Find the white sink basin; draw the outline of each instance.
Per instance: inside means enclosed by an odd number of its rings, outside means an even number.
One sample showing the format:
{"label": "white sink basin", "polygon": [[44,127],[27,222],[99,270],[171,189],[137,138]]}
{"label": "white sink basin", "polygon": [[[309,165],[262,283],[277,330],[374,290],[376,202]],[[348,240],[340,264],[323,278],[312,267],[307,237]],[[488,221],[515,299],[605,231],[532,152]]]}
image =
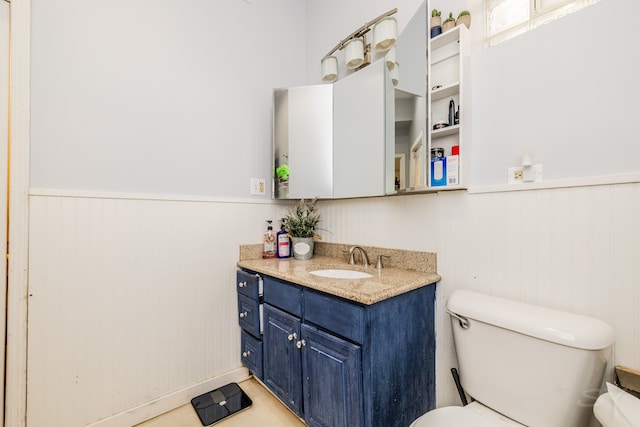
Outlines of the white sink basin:
{"label": "white sink basin", "polygon": [[355,279],[368,278],[373,276],[368,273],[363,272],[354,270],[336,269],[320,269],[316,270],[310,271],[310,275],[311,274],[322,277],[342,279]]}

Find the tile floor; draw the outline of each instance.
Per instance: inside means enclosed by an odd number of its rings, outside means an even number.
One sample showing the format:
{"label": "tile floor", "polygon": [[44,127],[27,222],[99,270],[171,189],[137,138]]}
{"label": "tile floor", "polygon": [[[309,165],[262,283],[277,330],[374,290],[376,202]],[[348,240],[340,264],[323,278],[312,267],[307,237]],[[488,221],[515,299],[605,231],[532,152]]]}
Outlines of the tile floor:
{"label": "tile floor", "polygon": [[[251,426],[276,427],[303,427],[307,426],[257,381],[252,378],[239,384],[253,402],[251,407],[215,424],[214,427],[246,427]],[[189,403],[141,424],[135,427],[203,427],[193,407]]]}

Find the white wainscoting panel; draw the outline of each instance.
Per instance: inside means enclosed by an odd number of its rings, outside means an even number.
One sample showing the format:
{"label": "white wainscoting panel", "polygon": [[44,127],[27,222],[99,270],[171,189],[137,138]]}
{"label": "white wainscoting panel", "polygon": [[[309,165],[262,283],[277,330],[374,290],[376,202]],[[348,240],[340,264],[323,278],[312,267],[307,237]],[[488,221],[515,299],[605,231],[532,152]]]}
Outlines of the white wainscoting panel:
{"label": "white wainscoting panel", "polygon": [[[175,406],[175,395],[182,392],[240,368],[239,331],[235,315],[235,268],[239,244],[260,242],[265,218],[279,219],[287,206],[281,204],[150,200],[39,195],[31,197],[28,397],[28,425],[84,425],[108,419],[103,426],[126,426],[126,411],[148,411],[147,418]],[[437,361],[437,406],[460,404],[449,370],[456,365],[449,320],[444,310],[447,297],[456,289],[463,288],[597,317],[611,324],[617,334],[612,363],[640,370],[640,183],[568,188],[538,189],[529,191],[469,193],[462,191],[406,196],[328,201],[319,201],[324,241],[437,252],[439,281],[436,305]]]}
{"label": "white wainscoting panel", "polygon": [[216,383],[216,378],[238,378],[247,375],[240,362],[235,283],[235,274],[240,244],[260,242],[265,226],[264,220],[281,218],[281,208],[274,204],[122,199],[95,197],[31,196],[29,283],[28,390],[28,427],[49,425],[82,426],[108,419],[104,426],[128,426],[171,409],[208,390],[202,388]]}

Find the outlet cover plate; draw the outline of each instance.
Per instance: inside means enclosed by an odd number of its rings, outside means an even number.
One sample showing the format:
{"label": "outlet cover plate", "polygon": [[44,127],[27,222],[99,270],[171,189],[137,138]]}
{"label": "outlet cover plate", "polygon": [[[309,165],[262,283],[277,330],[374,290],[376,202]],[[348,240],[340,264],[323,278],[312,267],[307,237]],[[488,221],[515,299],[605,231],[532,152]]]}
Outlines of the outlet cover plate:
{"label": "outlet cover plate", "polygon": [[252,178],[250,181],[250,194],[253,195],[264,195],[266,194],[265,183],[265,179],[261,178]]}

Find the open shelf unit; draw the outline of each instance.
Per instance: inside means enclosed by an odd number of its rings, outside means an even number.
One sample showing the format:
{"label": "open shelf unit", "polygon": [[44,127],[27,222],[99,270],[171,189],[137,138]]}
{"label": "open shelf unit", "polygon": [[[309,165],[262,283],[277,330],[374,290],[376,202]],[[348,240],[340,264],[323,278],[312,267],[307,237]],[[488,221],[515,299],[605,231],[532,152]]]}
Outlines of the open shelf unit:
{"label": "open shelf unit", "polygon": [[[471,128],[469,75],[469,30],[465,25],[459,25],[429,40],[428,57],[428,79],[427,102],[428,108],[427,127],[428,131],[427,150],[428,190],[435,191],[459,189],[467,188],[470,147],[469,133]],[[452,101],[454,105],[454,110],[458,115],[458,123],[452,116],[450,123],[449,108]],[[444,158],[432,157],[432,151],[444,152]],[[434,130],[434,123],[445,122],[447,126]]]}

